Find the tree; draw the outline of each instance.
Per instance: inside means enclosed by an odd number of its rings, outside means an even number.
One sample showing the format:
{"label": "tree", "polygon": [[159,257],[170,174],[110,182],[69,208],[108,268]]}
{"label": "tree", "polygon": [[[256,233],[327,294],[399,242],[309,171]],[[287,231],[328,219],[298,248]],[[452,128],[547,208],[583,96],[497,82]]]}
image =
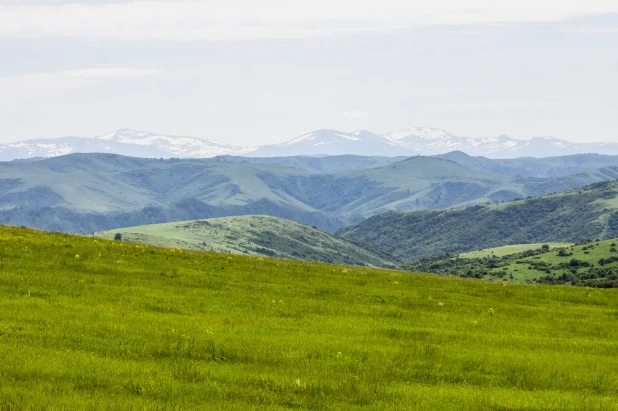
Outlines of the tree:
{"label": "tree", "polygon": [[116,241],[120,241],[122,240],[122,236],[121,233],[116,233],[114,236],[114,240]]}

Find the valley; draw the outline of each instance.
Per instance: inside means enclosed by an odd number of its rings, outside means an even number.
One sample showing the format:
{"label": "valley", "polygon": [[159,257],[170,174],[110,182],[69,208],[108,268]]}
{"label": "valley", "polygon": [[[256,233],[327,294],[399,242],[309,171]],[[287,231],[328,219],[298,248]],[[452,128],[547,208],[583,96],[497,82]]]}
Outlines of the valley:
{"label": "valley", "polygon": [[[331,232],[362,221],[366,218],[393,210],[425,210],[459,207],[490,202],[494,203],[567,190],[593,183],[618,178],[618,169],[612,166],[612,158],[590,161],[579,168],[569,168],[577,174],[537,177],[528,166],[528,176],[511,177],[468,168],[456,162],[436,157],[415,157],[387,160],[381,157],[344,156],[333,158],[299,158],[252,160],[226,158],[171,160],[125,157],[109,154],[72,154],[40,161],[0,163],[0,223],[74,233],[90,233],[124,227],[218,217],[261,214],[288,219]],[[537,165],[538,174],[548,174],[547,166]],[[509,175],[517,164],[509,166]],[[604,166],[590,171],[593,166]]]}
{"label": "valley", "polygon": [[583,238],[606,239],[618,237],[618,181],[607,181],[564,192],[498,204],[486,204],[454,209],[415,211],[393,211],[372,217],[358,224],[344,228],[337,233],[341,237],[383,253],[401,263],[445,253],[455,254],[482,249],[509,245],[554,242],[577,243]]}

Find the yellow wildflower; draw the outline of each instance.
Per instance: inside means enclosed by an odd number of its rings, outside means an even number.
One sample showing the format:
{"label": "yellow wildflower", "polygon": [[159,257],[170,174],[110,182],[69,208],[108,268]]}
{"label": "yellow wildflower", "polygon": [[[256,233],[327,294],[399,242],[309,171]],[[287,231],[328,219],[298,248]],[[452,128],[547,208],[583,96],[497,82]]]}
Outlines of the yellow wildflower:
{"label": "yellow wildflower", "polygon": [[343,354],[341,353],[343,352],[338,352],[337,354],[337,358],[341,358]]}
{"label": "yellow wildflower", "polygon": [[79,255],[75,255],[75,260],[78,261],[80,260],[80,256]]}
{"label": "yellow wildflower", "polygon": [[495,312],[496,311],[492,308],[488,308],[490,309],[488,311],[489,315],[493,315]]}
{"label": "yellow wildflower", "polygon": [[433,300],[432,297],[428,297],[428,301],[431,302]]}
{"label": "yellow wildflower", "polygon": [[478,323],[477,321],[473,321],[472,323],[475,327],[476,325],[477,327]]}
{"label": "yellow wildflower", "polygon": [[397,285],[400,283],[396,281],[392,284]]}

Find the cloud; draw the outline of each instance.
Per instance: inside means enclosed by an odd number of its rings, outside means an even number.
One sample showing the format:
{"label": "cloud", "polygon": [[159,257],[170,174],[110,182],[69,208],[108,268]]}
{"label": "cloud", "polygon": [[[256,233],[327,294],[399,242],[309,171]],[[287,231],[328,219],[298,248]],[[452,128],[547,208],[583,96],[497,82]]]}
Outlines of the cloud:
{"label": "cloud", "polygon": [[351,111],[345,111],[344,114],[345,117],[358,119],[359,118],[366,118],[370,116],[370,114],[363,112],[359,110],[353,110]]}
{"label": "cloud", "polygon": [[506,101],[473,101],[449,102],[430,104],[430,106],[443,109],[507,109],[530,108],[558,108],[567,106],[567,104],[563,102],[553,101],[510,101],[504,100]]}
{"label": "cloud", "polygon": [[468,25],[495,22],[559,21],[588,15],[618,12],[618,2],[611,0],[504,0],[498,3],[494,0],[384,0],[379,2],[364,0],[314,0],[310,1],[288,0],[173,0],[109,2],[40,5],[30,2],[23,6],[0,6],[0,38],[71,37],[105,39],[234,40],[269,38],[287,38],[331,35],[339,32],[398,29],[425,25]]}
{"label": "cloud", "polygon": [[74,70],[56,73],[53,75],[62,75],[77,78],[99,78],[122,77],[133,77],[154,74],[158,73],[159,70],[134,68],[93,68],[87,69]]}
{"label": "cloud", "polygon": [[0,101],[22,100],[26,100],[33,97],[75,89],[79,89],[92,86],[111,79],[140,76],[155,74],[158,70],[135,68],[91,68],[56,72],[4,76],[0,76],[0,89],[3,90],[3,97]]}

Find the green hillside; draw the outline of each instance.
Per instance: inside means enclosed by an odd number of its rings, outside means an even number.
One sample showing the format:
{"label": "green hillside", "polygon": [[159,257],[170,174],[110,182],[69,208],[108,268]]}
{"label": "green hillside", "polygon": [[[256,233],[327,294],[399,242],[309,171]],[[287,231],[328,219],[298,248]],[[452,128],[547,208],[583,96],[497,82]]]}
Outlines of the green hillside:
{"label": "green hillside", "polygon": [[618,332],[613,322],[618,306],[617,290],[518,285],[374,269],[149,247],[91,238],[5,227],[0,227],[0,409],[177,410],[279,410],[290,409],[349,410],[372,409],[475,410],[618,410],[618,391],[616,345]]}
{"label": "green hillside", "polygon": [[522,245],[483,250],[478,252],[462,254],[458,256],[442,255],[408,263],[405,268],[415,271],[457,275],[463,277],[500,279],[519,282],[533,282],[549,284],[563,284],[607,288],[618,287],[618,261],[617,240],[594,241],[589,239],[574,245],[549,244],[545,245]]}
{"label": "green hillside", "polygon": [[500,257],[525,252],[527,251],[540,249],[545,244],[551,249],[567,247],[572,246],[572,243],[547,243],[543,244],[540,243],[536,244],[521,244],[484,249],[460,254],[459,258],[470,259],[489,257]]}
{"label": "green hillside", "polygon": [[593,173],[602,168],[615,173],[618,169],[618,156],[594,154],[581,154],[553,157],[539,158],[527,157],[512,159],[491,159],[484,157],[476,157],[470,156],[460,151],[453,151],[436,157],[456,162],[468,168],[509,177],[523,176],[527,177],[546,178],[566,176],[584,173]]}
{"label": "green hillside", "polygon": [[388,261],[367,250],[318,229],[291,221],[269,216],[241,216],[158,224],[118,229],[96,233],[96,237],[112,239],[119,233],[124,241],[170,248],[179,248],[291,259],[295,259],[343,264],[383,266],[391,265]]}
{"label": "green hillside", "polygon": [[577,242],[583,238],[604,239],[618,237],[618,181],[594,184],[580,189],[539,197],[499,204],[478,205],[465,208],[434,211],[408,212],[391,212],[370,218],[357,225],[345,228],[338,233],[342,237],[389,255],[396,261],[405,262],[444,253],[456,254],[469,251],[506,245],[554,242]]}
{"label": "green hillside", "polygon": [[328,174],[356,170],[381,167],[389,165],[406,159],[406,157],[362,156],[358,155],[340,155],[313,157],[307,156],[271,157],[249,157],[231,156],[227,155],[216,157],[224,161],[269,164],[276,164],[311,172]]}
{"label": "green hillside", "polygon": [[[295,221],[332,232],[371,216],[392,210],[415,210],[457,207],[488,202],[498,202],[564,190],[618,177],[618,172],[608,168],[594,172],[552,178],[510,177],[473,170],[451,161],[433,157],[415,157],[377,168],[380,158],[359,159],[346,157],[347,170],[335,173],[306,171],[273,163],[264,164],[218,158],[211,159],[163,160],[134,158],[105,154],[75,154],[29,163],[12,162],[0,164],[0,223],[26,226],[64,232],[89,233],[121,227],[228,216],[265,214]],[[333,163],[323,160],[320,167],[336,169]]]}

